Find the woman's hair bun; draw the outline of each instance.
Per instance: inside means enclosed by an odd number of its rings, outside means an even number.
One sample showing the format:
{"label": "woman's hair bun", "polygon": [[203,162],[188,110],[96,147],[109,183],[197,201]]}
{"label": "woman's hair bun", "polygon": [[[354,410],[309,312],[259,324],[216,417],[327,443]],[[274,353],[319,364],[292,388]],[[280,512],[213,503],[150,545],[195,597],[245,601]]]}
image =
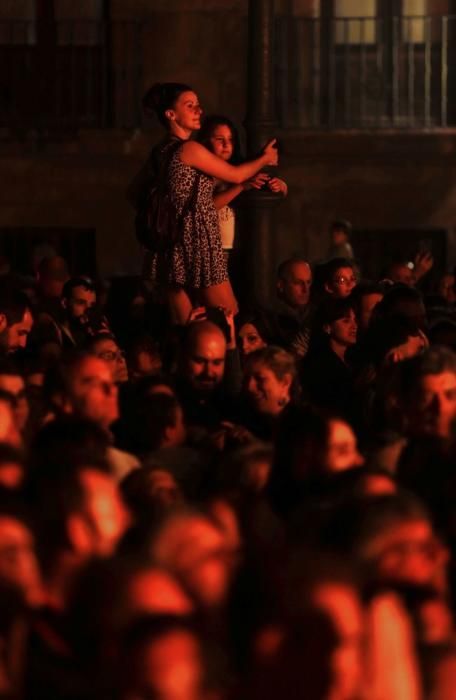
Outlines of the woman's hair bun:
{"label": "woman's hair bun", "polygon": [[155,114],[165,126],[167,121],[165,115],[166,110],[173,108],[178,98],[183,92],[192,91],[191,87],[185,84],[168,82],[170,83],[156,83],[149,88],[142,100],[142,106],[145,114],[149,117]]}
{"label": "woman's hair bun", "polygon": [[157,113],[158,108],[160,107],[163,100],[162,95],[163,83],[156,83],[150,87],[143,97],[142,102],[142,106],[144,111],[147,116],[152,116],[153,113]]}

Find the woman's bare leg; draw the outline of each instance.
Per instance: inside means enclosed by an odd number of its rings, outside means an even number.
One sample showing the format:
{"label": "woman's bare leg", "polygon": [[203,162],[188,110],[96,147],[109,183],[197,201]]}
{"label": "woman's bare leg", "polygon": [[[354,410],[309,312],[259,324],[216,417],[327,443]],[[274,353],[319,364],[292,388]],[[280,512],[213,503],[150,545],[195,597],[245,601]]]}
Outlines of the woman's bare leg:
{"label": "woman's bare leg", "polygon": [[187,324],[192,310],[192,304],[188,295],[184,288],[180,287],[170,288],[167,291],[167,297],[171,315],[172,322],[176,324],[183,325]]}
{"label": "woman's bare leg", "polygon": [[199,292],[200,300],[202,304],[208,307],[222,307],[227,310],[232,312],[234,315],[238,313],[238,305],[230,282],[228,280],[220,284],[200,289]]}

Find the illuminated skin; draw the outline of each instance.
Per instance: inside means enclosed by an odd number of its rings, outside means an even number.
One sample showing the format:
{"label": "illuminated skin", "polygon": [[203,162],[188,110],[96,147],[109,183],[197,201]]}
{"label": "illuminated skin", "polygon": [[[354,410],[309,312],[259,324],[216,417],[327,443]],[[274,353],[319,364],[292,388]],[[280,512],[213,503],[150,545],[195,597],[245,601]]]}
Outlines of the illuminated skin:
{"label": "illuminated skin", "polygon": [[34,540],[31,532],[23,523],[8,515],[0,515],[0,578],[11,583],[21,591],[29,605],[34,606],[43,603],[43,594],[41,580],[34,545]]}
{"label": "illuminated skin", "polygon": [[337,298],[344,298],[350,295],[357,283],[357,280],[353,270],[351,267],[341,267],[336,272],[331,282],[325,284],[326,291]]}
{"label": "illuminated skin", "polygon": [[385,358],[385,362],[399,362],[413,357],[423,351],[429,344],[427,338],[421,330],[417,334],[412,336],[408,336],[406,342],[390,350]]}
{"label": "illuminated skin", "polygon": [[364,630],[364,623],[363,614],[358,597],[350,587],[341,583],[324,582],[317,586],[312,596],[314,605],[325,612],[329,616],[336,628],[339,638],[338,644],[332,655],[331,666],[333,681],[333,687],[328,697],[340,700],[349,700],[358,697],[362,681]]}
{"label": "illuminated skin", "polygon": [[247,395],[254,407],[259,413],[272,416],[276,416],[280,414],[284,407],[290,400],[290,390],[292,379],[291,374],[285,374],[283,378],[279,379],[272,370],[261,363],[255,363],[249,369],[245,376],[244,381],[245,390]]}
{"label": "illuminated skin", "polygon": [[269,480],[271,469],[271,462],[264,460],[257,460],[249,462],[246,466],[246,471],[244,479],[247,484],[254,492],[259,493],[264,490]]}
{"label": "illuminated skin", "polygon": [[185,140],[190,137],[192,131],[197,130],[201,127],[201,119],[202,109],[197,96],[193,91],[185,91],[179,95],[172,109],[167,110],[165,114],[170,123],[170,131],[174,134]]}
{"label": "illuminated skin", "polygon": [[[422,697],[422,684],[416,656],[416,640],[411,617],[404,607],[399,596],[387,590],[386,592],[377,593],[368,605],[367,614],[367,644],[365,648],[366,653],[364,663],[367,671],[365,681],[366,685],[365,690],[359,697],[386,698],[412,698],[416,699]],[[388,673],[384,672],[387,667]]]}
{"label": "illuminated skin", "polygon": [[129,583],[125,594],[129,613],[133,616],[145,614],[156,614],[187,615],[193,613],[194,605],[177,582],[168,572],[154,567],[135,574]]}
{"label": "illuminated skin", "polygon": [[211,502],[210,509],[211,514],[224,538],[224,546],[226,553],[226,560],[232,575],[236,569],[241,549],[242,541],[238,519],[232,506],[225,499],[219,498]]}
{"label": "illuminated skin", "polygon": [[453,304],[456,302],[455,275],[447,274],[442,277],[439,284],[438,290],[441,295],[448,303]]}
{"label": "illuminated skin", "polygon": [[390,279],[396,283],[400,283],[404,284],[408,286],[414,286],[416,281],[414,271],[405,264],[399,264],[391,267],[390,272]]}
{"label": "illuminated skin", "polygon": [[33,318],[30,311],[27,308],[22,318],[19,322],[7,325],[6,317],[2,314],[0,314],[0,345],[2,345],[7,355],[10,355],[26,347],[27,340],[33,325]]}
{"label": "illuminated skin", "polygon": [[210,394],[222,381],[225,367],[226,341],[224,335],[217,327],[212,328],[207,328],[195,334],[193,341],[192,346],[187,354],[184,371],[186,377],[194,389],[199,392],[205,394]]}
{"label": "illuminated skin", "polygon": [[428,374],[420,379],[419,388],[419,394],[414,417],[417,431],[445,438],[450,436],[452,425],[456,418],[456,374],[451,371],[446,371],[439,374]]}
{"label": "illuminated skin", "polygon": [[331,234],[331,237],[333,245],[338,246],[344,244],[348,239],[348,237],[347,232],[341,229],[334,229]]}
{"label": "illuminated skin", "polygon": [[416,520],[399,522],[382,532],[369,543],[366,549],[366,557],[375,563],[378,575],[383,579],[422,585],[435,584],[445,557],[443,548],[435,537],[430,523],[425,520]]}
{"label": "illuminated skin", "polygon": [[0,487],[4,487],[8,489],[16,489],[21,486],[24,476],[22,464],[11,461],[12,462],[4,462],[0,463]]}
{"label": "illuminated skin", "polygon": [[266,347],[267,343],[263,340],[254,325],[250,323],[244,323],[240,329],[238,335],[240,350],[243,356],[245,356],[259,349]]}
{"label": "illuminated skin", "polygon": [[453,638],[454,628],[452,617],[452,612],[444,598],[440,599],[434,599],[421,604],[419,612],[421,625],[423,629],[423,635],[426,643],[432,644],[447,643]]}
{"label": "illuminated skin", "polygon": [[130,367],[130,372],[132,376],[132,379],[138,379],[145,376],[160,374],[162,368],[162,361],[159,354],[152,353],[146,350],[142,350],[137,353],[132,362],[132,367]]}
{"label": "illuminated skin", "polygon": [[95,357],[89,357],[83,359],[70,383],[70,397],[75,409],[83,416],[92,420],[103,427],[108,429],[119,416],[118,399],[118,389],[112,378],[111,370],[105,361]]}
{"label": "illuminated skin", "polygon": [[96,293],[82,286],[72,288],[70,299],[62,299],[62,305],[67,309],[69,317],[75,319],[83,319],[86,315],[89,309],[95,305],[96,301]]}
{"label": "illuminated skin", "polygon": [[199,645],[197,639],[190,633],[184,630],[176,630],[163,634],[160,638],[150,642],[143,650],[138,665],[138,671],[135,686],[138,690],[138,694],[133,697],[155,697],[161,700],[200,700],[203,696],[202,688],[203,684],[203,667]]}
{"label": "illuminated skin", "polygon": [[345,354],[348,348],[356,343],[357,337],[357,326],[356,317],[353,309],[349,309],[348,313],[343,317],[334,321],[324,327],[324,331],[329,335],[329,344],[332,351],[345,362]]}
{"label": "illuminated skin", "polygon": [[349,309],[348,314],[342,318],[336,320],[332,323],[329,326],[331,342],[346,347],[353,345],[356,341],[357,335],[357,323],[355,314],[353,309]]}
{"label": "illuminated skin", "polygon": [[363,295],[360,300],[360,308],[358,318],[358,322],[360,329],[364,331],[368,328],[372,313],[378,303],[383,299],[383,295],[378,293],[372,293]]}
{"label": "illuminated skin", "polygon": [[113,339],[101,339],[94,344],[93,349],[93,353],[108,364],[111,370],[114,382],[118,384],[128,381],[128,370],[124,355]]}
{"label": "illuminated skin", "polygon": [[29,414],[29,405],[25,393],[25,383],[23,377],[19,375],[0,375],[0,389],[15,397],[14,412],[14,416],[18,430],[22,433],[25,428]]}
{"label": "illuminated skin", "polygon": [[[216,208],[220,208],[234,199],[242,190],[255,189],[260,189],[266,184],[271,191],[286,195],[288,190],[286,183],[279,178],[271,177],[266,173],[258,173],[256,176],[238,185],[233,186],[224,192],[215,196],[214,200]],[[229,124],[220,124],[214,127],[212,134],[209,139],[210,145],[210,150],[217,156],[226,162],[229,162],[233,154],[234,138]]]}
{"label": "illuminated skin", "polygon": [[80,479],[85,491],[86,509],[90,525],[88,538],[90,542],[90,554],[98,556],[109,556],[113,553],[118,542],[126,530],[130,522],[129,515],[121,498],[117,485],[111,476],[89,468],[82,471]]}
{"label": "illuminated skin", "polygon": [[312,272],[308,263],[300,261],[296,261],[289,265],[285,278],[277,280],[277,288],[279,295],[290,307],[298,309],[307,306],[309,302],[312,279]]}
{"label": "illuminated skin", "polygon": [[211,149],[214,154],[226,161],[230,160],[233,154],[233,136],[230,127],[225,124],[220,124],[215,127],[209,140],[211,145]]}
{"label": "illuminated skin", "polygon": [[393,480],[381,474],[366,474],[363,486],[363,493],[367,495],[372,495],[376,496],[381,495],[393,494],[397,492],[397,488]]}
{"label": "illuminated skin", "polygon": [[152,469],[149,475],[150,494],[154,500],[164,506],[170,506],[178,502],[183,500],[181,490],[174,477],[171,473],[162,469]]}
{"label": "illuminated skin", "polygon": [[22,438],[18,429],[11,406],[10,406],[9,402],[0,399],[0,442],[5,442],[14,447],[22,447]]}
{"label": "illuminated skin", "polygon": [[152,554],[159,565],[167,567],[179,577],[188,589],[204,607],[217,607],[223,602],[227,593],[230,578],[225,541],[220,531],[206,518],[195,515],[184,515],[174,517],[166,524],[158,535],[152,547]]}
{"label": "illuminated skin", "polygon": [[356,466],[360,466],[364,464],[364,459],[358,450],[357,440],[350,426],[342,420],[334,419],[330,419],[328,426],[329,433],[328,440],[328,447],[325,461],[328,471],[333,472],[339,472]]}
{"label": "illuminated skin", "polygon": [[185,423],[184,416],[182,408],[179,405],[176,410],[174,424],[167,426],[163,442],[162,447],[177,447],[183,445],[187,438],[187,427]]}

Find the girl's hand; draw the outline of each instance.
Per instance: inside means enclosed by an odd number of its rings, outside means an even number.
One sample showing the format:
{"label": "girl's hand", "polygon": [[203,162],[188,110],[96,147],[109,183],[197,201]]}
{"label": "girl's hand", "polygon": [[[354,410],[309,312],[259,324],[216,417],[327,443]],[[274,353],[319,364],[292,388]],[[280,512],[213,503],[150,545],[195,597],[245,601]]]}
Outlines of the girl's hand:
{"label": "girl's hand", "polygon": [[263,151],[263,155],[265,159],[265,165],[273,166],[277,166],[279,158],[278,157],[278,150],[276,146],[277,141],[275,138],[267,143]]}
{"label": "girl's hand", "polygon": [[267,183],[270,177],[267,173],[260,172],[252,178],[241,184],[244,190],[256,189],[259,190],[263,187],[263,185]]}
{"label": "girl's hand", "polygon": [[187,323],[188,324],[192,323],[196,321],[200,321],[207,320],[207,311],[205,306],[201,306],[197,307],[193,307],[191,311],[188,318]]}
{"label": "girl's hand", "polygon": [[434,259],[432,253],[429,251],[424,251],[418,253],[415,258],[414,262],[415,266],[414,270],[416,279],[417,280],[421,279],[432,268],[434,264]]}
{"label": "girl's hand", "polygon": [[288,190],[287,184],[282,179],[275,177],[269,179],[268,184],[270,190],[276,193],[280,193],[284,196],[288,195],[287,194]]}

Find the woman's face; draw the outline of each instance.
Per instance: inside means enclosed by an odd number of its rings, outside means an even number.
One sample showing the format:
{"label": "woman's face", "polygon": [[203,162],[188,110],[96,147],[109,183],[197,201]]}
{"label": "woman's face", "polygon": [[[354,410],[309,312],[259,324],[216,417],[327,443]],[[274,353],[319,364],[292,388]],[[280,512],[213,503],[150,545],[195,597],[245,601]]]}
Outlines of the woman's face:
{"label": "woman's face", "polygon": [[245,388],[247,395],[257,411],[262,414],[274,416],[279,414],[290,399],[290,389],[292,378],[290,374],[285,374],[283,378],[279,379],[273,371],[263,364],[257,363],[251,366],[245,376]]}
{"label": "woman's face", "polygon": [[200,128],[201,124],[201,118],[202,110],[197,95],[192,91],[184,91],[177,99],[173,108],[167,111],[167,115],[170,122],[175,124],[186,132],[191,132]]}
{"label": "woman's face", "polygon": [[348,313],[342,318],[332,322],[332,323],[328,325],[330,338],[339,344],[347,347],[356,343],[357,335],[357,326],[356,317],[353,309],[349,309]]}
{"label": "woman's face", "polygon": [[453,303],[456,301],[455,280],[455,275],[447,274],[442,277],[439,284],[439,292],[444,299],[449,303]]}
{"label": "woman's face", "polygon": [[232,132],[229,126],[225,124],[222,124],[215,127],[209,139],[211,145],[211,149],[213,153],[225,161],[229,161],[233,154],[233,137]]}
{"label": "woman's face", "polygon": [[326,286],[327,291],[337,298],[343,298],[349,296],[353,289],[357,283],[355,273],[352,267],[340,267],[335,273],[331,281]]}
{"label": "woman's face", "polygon": [[245,356],[256,350],[263,348],[267,345],[260,335],[258,331],[254,325],[250,323],[246,323],[241,326],[238,334],[240,351],[243,356]]}
{"label": "woman's face", "polygon": [[364,459],[358,450],[357,441],[355,434],[349,425],[343,421],[338,419],[330,419],[328,426],[328,443],[326,455],[326,467],[329,472],[338,472],[347,470],[356,466],[360,466],[364,463]]}

